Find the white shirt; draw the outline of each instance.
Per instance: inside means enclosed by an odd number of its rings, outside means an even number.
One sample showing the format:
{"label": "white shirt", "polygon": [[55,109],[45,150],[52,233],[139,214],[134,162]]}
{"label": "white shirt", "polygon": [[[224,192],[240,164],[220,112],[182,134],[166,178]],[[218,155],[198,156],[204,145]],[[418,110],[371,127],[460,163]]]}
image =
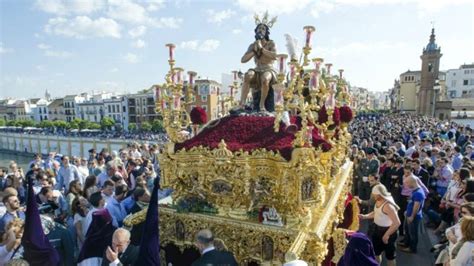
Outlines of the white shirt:
{"label": "white shirt", "polygon": [[215,249],[215,247],[213,246],[211,246],[203,250],[202,255],[204,255],[206,253],[211,251]]}
{"label": "white shirt", "polygon": [[87,231],[92,221],[92,214],[97,211],[102,209],[93,207],[87,214],[85,220],[84,224],[83,225],[83,234],[84,238],[85,238]]}
{"label": "white shirt", "polygon": [[0,265],[4,265],[8,262],[9,262],[11,257],[12,257],[14,250],[13,248],[9,253],[6,249],[6,247],[7,246],[3,245],[1,246],[0,247]]}
{"label": "white shirt", "polygon": [[455,259],[450,261],[450,266],[471,266],[473,265],[474,245],[474,241],[466,241],[462,246],[457,255]]}

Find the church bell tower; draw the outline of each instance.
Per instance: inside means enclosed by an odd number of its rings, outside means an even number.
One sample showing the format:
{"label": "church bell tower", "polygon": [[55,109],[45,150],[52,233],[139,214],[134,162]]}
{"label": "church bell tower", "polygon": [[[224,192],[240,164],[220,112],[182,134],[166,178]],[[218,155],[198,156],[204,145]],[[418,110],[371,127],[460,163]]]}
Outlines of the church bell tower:
{"label": "church bell tower", "polygon": [[440,49],[435,41],[435,30],[433,27],[432,30],[429,42],[427,46],[423,49],[423,53],[420,57],[422,61],[421,73],[420,88],[417,97],[418,104],[417,105],[417,114],[428,116],[433,116],[435,108],[437,93],[434,88],[439,75],[439,69],[440,59],[442,55]]}

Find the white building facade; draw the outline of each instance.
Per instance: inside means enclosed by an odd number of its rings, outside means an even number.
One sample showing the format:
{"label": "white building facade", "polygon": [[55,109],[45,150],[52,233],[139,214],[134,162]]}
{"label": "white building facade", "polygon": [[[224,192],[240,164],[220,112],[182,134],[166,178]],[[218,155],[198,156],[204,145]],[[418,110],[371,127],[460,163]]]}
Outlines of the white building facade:
{"label": "white building facade", "polygon": [[111,118],[115,121],[117,127],[119,124],[122,129],[127,130],[128,128],[129,122],[128,105],[127,98],[124,96],[114,96],[109,99],[105,99],[104,102],[104,106],[105,116],[107,116]]}
{"label": "white building facade", "polygon": [[46,120],[50,120],[49,117],[49,109],[48,107],[51,102],[45,99],[41,99],[37,101],[35,106],[31,108],[33,119],[34,121],[39,122]]}
{"label": "white building facade", "polygon": [[447,91],[447,95],[449,99],[456,98],[474,98],[474,63],[470,64],[465,64],[461,65],[458,69],[451,69],[447,71],[446,81]]}

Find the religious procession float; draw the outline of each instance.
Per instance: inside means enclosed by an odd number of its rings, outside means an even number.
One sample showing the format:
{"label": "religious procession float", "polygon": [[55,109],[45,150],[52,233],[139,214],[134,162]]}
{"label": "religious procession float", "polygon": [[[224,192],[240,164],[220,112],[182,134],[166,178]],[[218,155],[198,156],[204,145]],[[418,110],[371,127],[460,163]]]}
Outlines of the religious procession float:
{"label": "religious procession float", "polygon": [[[255,41],[251,43],[242,58],[242,64],[253,59],[256,65],[242,76],[242,86],[238,84],[239,75],[234,70],[234,81],[228,101],[232,108],[221,117],[208,122],[205,111],[198,107],[190,108],[198,91],[195,81],[196,72],[188,71],[189,79],[184,82],[183,69],[176,66],[174,45],[169,43],[169,69],[164,84],[156,87],[156,110],[161,115],[170,140],[159,159],[161,168],[160,188],[173,188],[172,201],[159,206],[160,257],[164,265],[188,265],[200,255],[194,247],[196,233],[202,229],[209,229],[222,240],[241,265],[279,265],[295,259],[305,260],[311,265],[329,265],[340,260],[346,245],[345,229],[358,230],[358,206],[350,197],[352,163],[346,158],[351,137],[346,128],[353,117],[349,104],[350,97],[342,68],[336,76],[331,71],[331,64],[324,64],[322,58],[310,58],[312,47],[311,41],[315,28],[311,26],[304,26],[305,44],[299,56],[293,37],[287,35],[288,54],[278,54],[269,35],[276,18],[269,19],[267,12],[262,18],[255,16]],[[127,218],[124,224],[131,226],[144,222],[146,214],[144,210]],[[238,102],[232,95],[241,87],[241,98]]]}

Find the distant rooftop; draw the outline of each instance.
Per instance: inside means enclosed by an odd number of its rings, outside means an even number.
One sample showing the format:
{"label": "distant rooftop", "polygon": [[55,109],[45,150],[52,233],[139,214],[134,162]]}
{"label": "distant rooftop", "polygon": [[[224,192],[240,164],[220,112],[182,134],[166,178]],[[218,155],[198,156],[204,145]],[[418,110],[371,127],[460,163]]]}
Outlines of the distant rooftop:
{"label": "distant rooftop", "polygon": [[464,64],[460,66],[460,69],[467,69],[474,68],[474,63],[470,63],[472,64]]}

